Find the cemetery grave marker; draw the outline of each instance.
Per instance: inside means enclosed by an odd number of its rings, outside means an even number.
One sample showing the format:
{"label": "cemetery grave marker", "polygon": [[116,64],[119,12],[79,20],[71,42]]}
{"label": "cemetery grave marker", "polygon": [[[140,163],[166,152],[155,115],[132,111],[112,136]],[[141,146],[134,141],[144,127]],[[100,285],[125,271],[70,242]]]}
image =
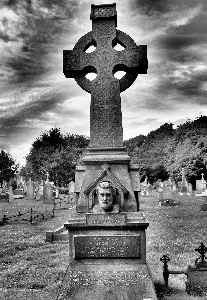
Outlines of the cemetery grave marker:
{"label": "cemetery grave marker", "polygon": [[[117,21],[116,4],[91,5],[92,31],[83,36],[71,51],[63,50],[63,68],[65,76],[69,78],[74,77],[79,86],[91,94],[90,129],[90,144],[81,166],[77,166],[75,175],[76,211],[71,214],[65,226],[69,234],[69,258],[70,266],[67,281],[68,286],[67,293],[68,299],[103,299],[107,299],[110,293],[110,299],[122,299],[139,300],[147,298],[157,299],[149,270],[146,264],[146,236],[145,231],[148,225],[143,215],[137,212],[139,205],[138,194],[140,190],[139,166],[131,164],[123,143],[121,103],[120,93],[128,88],[134,81],[138,74],[147,73],[147,52],[146,46],[137,46],[130,36],[116,29]],[[119,70],[124,70],[127,74],[119,80],[112,75]],[[97,77],[91,82],[84,76],[91,71],[97,73]],[[119,42],[125,49],[121,51],[117,51],[113,48]],[[97,48],[91,53],[84,52],[91,44]],[[134,246],[135,252],[130,247],[131,242]]]}
{"label": "cemetery grave marker", "polygon": [[165,283],[165,284],[168,288],[168,283],[169,275],[172,274],[183,274],[187,275],[186,289],[187,293],[191,294],[192,295],[200,295],[200,296],[205,292],[207,292],[207,262],[204,260],[207,259],[205,255],[207,253],[207,249],[203,243],[201,243],[201,244],[198,248],[194,249],[200,253],[200,257],[196,259],[195,264],[194,266],[188,266],[186,270],[181,270],[177,271],[171,270],[168,269],[168,263],[170,259],[167,255],[163,255],[160,259],[163,263],[163,276]]}

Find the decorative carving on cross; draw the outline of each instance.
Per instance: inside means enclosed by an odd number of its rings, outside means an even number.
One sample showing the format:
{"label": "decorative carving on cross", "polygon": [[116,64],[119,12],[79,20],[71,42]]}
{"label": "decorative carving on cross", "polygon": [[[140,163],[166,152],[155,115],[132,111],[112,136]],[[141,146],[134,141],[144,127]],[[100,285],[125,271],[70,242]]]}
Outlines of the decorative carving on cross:
{"label": "decorative carving on cross", "polygon": [[[147,57],[147,45],[137,46],[131,37],[123,32],[116,30],[117,22],[116,4],[107,4],[105,5],[92,5],[91,15],[92,25],[92,31],[81,37],[72,50],[63,50],[63,72],[67,78],[74,78],[80,87],[91,94],[90,123],[90,147],[95,147],[99,148],[106,147],[123,147],[122,115],[121,110],[121,102],[120,93],[128,88],[134,81],[138,75],[147,73],[148,64]],[[95,72],[97,75],[93,81],[88,80],[85,75],[90,72]],[[125,71],[126,73],[120,80],[115,78],[114,75],[117,71]],[[114,46],[119,42],[125,49],[122,51],[115,51]],[[91,53],[85,52],[90,45],[94,45],[97,49]]]}

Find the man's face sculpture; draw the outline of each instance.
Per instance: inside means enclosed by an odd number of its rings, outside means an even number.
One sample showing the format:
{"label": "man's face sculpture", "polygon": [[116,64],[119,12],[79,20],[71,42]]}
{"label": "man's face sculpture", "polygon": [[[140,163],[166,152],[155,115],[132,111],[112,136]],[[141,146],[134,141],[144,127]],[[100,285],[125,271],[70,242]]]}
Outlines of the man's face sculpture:
{"label": "man's face sculpture", "polygon": [[100,207],[105,210],[110,210],[112,208],[113,204],[113,196],[112,189],[111,187],[107,188],[103,188],[99,187],[98,194],[98,198]]}

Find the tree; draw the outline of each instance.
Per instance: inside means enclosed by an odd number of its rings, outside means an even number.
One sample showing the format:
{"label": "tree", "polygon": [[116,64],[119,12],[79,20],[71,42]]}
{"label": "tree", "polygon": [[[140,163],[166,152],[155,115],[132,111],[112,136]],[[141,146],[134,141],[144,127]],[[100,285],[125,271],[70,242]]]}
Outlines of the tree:
{"label": "tree", "polygon": [[21,175],[26,176],[27,180],[30,176],[34,180],[46,180],[46,173],[49,172],[49,179],[55,182],[55,184],[62,185],[67,183],[74,178],[74,172],[75,166],[80,158],[84,150],[89,144],[89,140],[87,137],[80,135],[68,134],[64,135],[61,133],[59,128],[53,128],[48,131],[44,132],[39,138],[38,137],[32,145],[30,152],[26,158],[26,163],[25,167],[21,169]]}
{"label": "tree", "polygon": [[181,169],[184,168],[186,173],[187,180],[195,187],[196,179],[201,179],[201,173],[204,173],[204,177],[207,181],[206,166],[205,168],[204,158],[207,157],[207,116],[201,116],[193,121],[189,120],[183,124],[179,125],[176,129],[173,129],[173,124],[166,123],[159,128],[151,132],[146,136],[139,136],[124,142],[132,159],[131,161],[140,165],[140,169],[141,181],[146,175],[152,183],[158,179],[165,180],[167,176],[170,176],[177,181],[181,181]]}
{"label": "tree", "polygon": [[164,180],[168,177],[168,173],[165,167],[166,165],[166,155],[167,157],[166,149],[166,145],[170,143],[174,136],[175,132],[173,128],[173,124],[166,123],[156,130],[151,132],[146,136],[141,135],[132,139],[125,141],[125,145],[127,146],[128,152],[131,157],[133,163],[139,164],[140,168],[140,176],[142,181],[146,175],[152,183],[160,179]]}
{"label": "tree", "polygon": [[3,181],[9,182],[14,176],[19,166],[15,164],[15,159],[14,161],[10,154],[7,153],[3,150],[1,150],[0,155],[0,182],[2,185]]}

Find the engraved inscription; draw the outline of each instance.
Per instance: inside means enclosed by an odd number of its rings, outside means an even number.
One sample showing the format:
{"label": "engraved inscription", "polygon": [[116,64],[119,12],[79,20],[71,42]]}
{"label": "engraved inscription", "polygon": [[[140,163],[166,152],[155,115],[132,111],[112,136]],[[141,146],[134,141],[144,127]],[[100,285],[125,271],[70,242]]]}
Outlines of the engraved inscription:
{"label": "engraved inscription", "polygon": [[103,225],[107,226],[121,225],[125,225],[126,223],[126,214],[124,213],[114,213],[106,214],[98,213],[94,214],[90,213],[86,213],[86,224],[89,225]]}
{"label": "engraved inscription", "polygon": [[141,258],[140,248],[141,242],[141,235],[131,235],[99,236],[81,236],[74,236],[74,245],[75,249],[74,253],[75,259],[98,258]]}

